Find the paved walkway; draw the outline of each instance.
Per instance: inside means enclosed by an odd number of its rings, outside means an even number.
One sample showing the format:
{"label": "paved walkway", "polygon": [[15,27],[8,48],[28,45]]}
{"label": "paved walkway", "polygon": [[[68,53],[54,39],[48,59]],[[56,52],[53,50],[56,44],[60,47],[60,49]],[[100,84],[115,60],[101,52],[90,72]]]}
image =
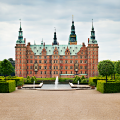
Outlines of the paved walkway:
{"label": "paved walkway", "polygon": [[95,90],[90,89],[92,90],[84,90],[64,91],[48,91],[28,90],[17,90],[11,93],[0,93],[0,120],[120,120],[120,93],[107,94],[103,94]]}

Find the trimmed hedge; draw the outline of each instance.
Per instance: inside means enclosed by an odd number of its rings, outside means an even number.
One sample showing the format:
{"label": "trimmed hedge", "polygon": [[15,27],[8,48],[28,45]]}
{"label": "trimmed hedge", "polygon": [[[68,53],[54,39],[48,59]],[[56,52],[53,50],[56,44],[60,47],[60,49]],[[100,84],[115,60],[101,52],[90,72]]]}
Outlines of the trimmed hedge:
{"label": "trimmed hedge", "polygon": [[97,90],[102,93],[116,93],[120,92],[120,83],[112,82],[108,82],[106,83],[105,79],[104,81],[102,80],[98,80],[97,86]]}
{"label": "trimmed hedge", "polygon": [[4,82],[0,82],[0,93],[9,93],[15,91],[15,80],[11,80]]}

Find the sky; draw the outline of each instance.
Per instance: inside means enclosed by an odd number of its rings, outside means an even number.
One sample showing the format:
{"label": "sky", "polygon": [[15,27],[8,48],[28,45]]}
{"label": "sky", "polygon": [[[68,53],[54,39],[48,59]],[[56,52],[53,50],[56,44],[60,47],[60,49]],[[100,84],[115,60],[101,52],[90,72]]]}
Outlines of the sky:
{"label": "sky", "polygon": [[116,61],[120,60],[120,0],[0,0],[0,61],[5,60],[3,59],[13,58],[14,61],[15,59],[15,48],[16,42],[18,38],[18,33],[20,25],[20,23],[19,19],[21,19],[21,24],[23,32],[23,37],[26,38],[26,45],[29,41],[32,44],[34,44],[34,40],[37,45],[41,44],[42,38],[46,45],[47,44],[52,44],[54,35],[54,26],[56,29],[57,36],[57,40],[61,46],[63,44],[65,45],[69,44],[68,43],[69,36],[71,31],[72,19],[72,14],[74,17],[74,21],[75,29],[77,37],[77,44],[79,45],[83,43],[83,41],[87,47],[88,45],[88,38],[90,38],[91,33],[90,33],[92,26],[92,18],[93,20],[93,24],[95,32],[96,39],[98,43],[99,49],[99,57],[98,61],[107,60]]}

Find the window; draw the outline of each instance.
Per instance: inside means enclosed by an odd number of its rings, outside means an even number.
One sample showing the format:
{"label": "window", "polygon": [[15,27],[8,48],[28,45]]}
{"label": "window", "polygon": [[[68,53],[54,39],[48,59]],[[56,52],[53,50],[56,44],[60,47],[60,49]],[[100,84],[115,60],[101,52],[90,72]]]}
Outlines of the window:
{"label": "window", "polygon": [[72,75],[72,70],[71,73]]}
{"label": "window", "polygon": [[39,63],[41,63],[41,60],[39,60]]}
{"label": "window", "polygon": [[72,63],[72,60],[70,60],[70,63]]}
{"label": "window", "polygon": [[87,58],[87,56],[84,57]]}
{"label": "window", "polygon": [[74,50],[73,51],[74,53]]}
{"label": "window", "polygon": [[94,48],[93,49],[94,51]]}
{"label": "window", "polygon": [[32,66],[30,66],[30,69],[32,69]]}
{"label": "window", "polygon": [[49,59],[49,63],[52,63],[51,59],[50,61]]}
{"label": "window", "polygon": [[78,63],[77,59],[76,61],[75,59],[75,63]]}
{"label": "window", "polygon": [[21,64],[21,59],[20,62]]}
{"label": "window", "polygon": [[59,67],[62,69],[63,69],[63,66]]}
{"label": "window", "polygon": [[72,56],[69,57],[72,59]]}
{"label": "window", "polygon": [[55,70],[54,73],[55,75]]}
{"label": "window", "polygon": [[37,63],[37,60],[35,60],[35,63]]}
{"label": "window", "polygon": [[32,59],[32,56],[29,57]]}
{"label": "window", "polygon": [[44,69],[48,68],[46,67],[48,66],[44,66]]}
{"label": "window", "polygon": [[80,60],[80,63],[82,63],[82,60]]}
{"label": "window", "polygon": [[82,58],[82,56],[79,57]]}
{"label": "window", "polygon": [[39,69],[41,69],[41,66],[39,66]]}
{"label": "window", "polygon": [[36,74],[37,74],[36,70],[35,73]]}
{"label": "window", "polygon": [[67,56],[64,57],[67,59]]}
{"label": "window", "polygon": [[50,53],[50,50],[49,51]]}
{"label": "window", "polygon": [[55,65],[54,68],[55,70]]}
{"label": "window", "polygon": [[65,66],[65,70],[66,69],[69,67]]}
{"label": "window", "polygon": [[32,71],[30,71],[30,74],[32,74]]}
{"label": "window", "polygon": [[67,75],[67,70],[66,73]]}
{"label": "window", "polygon": [[94,52],[93,53],[94,55]]}
{"label": "window", "polygon": [[40,48],[41,50],[41,47]]}
{"label": "window", "polygon": [[93,73],[94,75],[94,70]]}
{"label": "window", "polygon": [[80,53],[83,54],[83,52]]}
{"label": "window", "polygon": [[58,71],[56,71],[56,74],[58,74]]}
{"label": "window", "polygon": [[78,58],[78,56],[75,56],[75,58]]}
{"label": "window", "polygon": [[85,66],[85,69],[87,69],[87,66]]}
{"label": "window", "polygon": [[21,70],[21,65],[20,68]]}
{"label": "window", "polygon": [[21,59],[21,56],[20,57]]}
{"label": "window", "polygon": [[58,69],[58,66],[56,66],[56,69]]}
{"label": "window", "polygon": [[57,59],[56,62],[57,63],[58,63]]}
{"label": "window", "polygon": [[51,70],[50,73],[51,75]]}
{"label": "window", "polygon": [[39,56],[39,59],[41,59],[41,56]]}
{"label": "window", "polygon": [[43,73],[46,74],[46,71]]}
{"label": "window", "polygon": [[85,71],[85,74],[87,74],[87,71]]}
{"label": "window", "polygon": [[35,59],[37,59],[37,56],[35,56]]}
{"label": "window", "polygon": [[27,73],[28,74],[29,74],[28,70]]}
{"label": "window", "polygon": [[58,58],[58,56],[55,57]]}
{"label": "window", "polygon": [[32,63],[32,60],[30,60],[30,63]]}
{"label": "window", "polygon": [[94,59],[93,62],[94,64]]}
{"label": "window", "polygon": [[21,75],[21,70],[20,73]]}
{"label": "window", "polygon": [[49,66],[49,70],[50,69],[53,67]]}
{"label": "window", "polygon": [[44,63],[47,63],[46,59],[45,61],[44,59]]}
{"label": "window", "polygon": [[84,67],[80,66],[80,70],[81,69]]}
{"label": "window", "polygon": [[61,73],[62,75],[62,70]]}
{"label": "window", "polygon": [[44,56],[44,59],[46,59],[46,56]]}
{"label": "window", "polygon": [[73,69],[73,66],[70,66],[70,69]]}
{"label": "window", "polygon": [[29,69],[29,66],[27,66],[27,69]]}
{"label": "window", "polygon": [[89,53],[90,55],[90,52]]}
{"label": "window", "polygon": [[93,68],[94,70],[94,65]]}
{"label": "window", "polygon": [[82,70],[81,73],[82,75]]}
{"label": "window", "polygon": [[20,53],[21,55],[21,52]]}
{"label": "window", "polygon": [[87,60],[83,61],[86,63],[87,63]]}
{"label": "window", "polygon": [[65,60],[65,63],[67,63],[67,60]]}
{"label": "window", "polygon": [[42,70],[41,73],[42,75]]}
{"label": "window", "polygon": [[36,49],[36,47],[33,48]]}
{"label": "window", "polygon": [[94,56],[93,57],[94,59]]}
{"label": "window", "polygon": [[55,64],[55,59],[54,62]]}

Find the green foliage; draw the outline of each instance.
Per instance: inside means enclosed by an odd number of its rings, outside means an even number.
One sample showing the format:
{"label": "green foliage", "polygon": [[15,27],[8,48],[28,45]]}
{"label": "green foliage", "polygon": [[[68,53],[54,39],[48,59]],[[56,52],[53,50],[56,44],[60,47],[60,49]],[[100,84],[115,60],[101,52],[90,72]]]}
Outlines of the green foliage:
{"label": "green foliage", "polygon": [[90,82],[89,85],[91,86],[95,86],[95,83],[94,82]]}
{"label": "green foliage", "polygon": [[103,81],[99,80],[97,84],[97,90],[102,93],[116,93],[120,92],[120,83],[112,82],[107,82],[106,84],[106,81]]}
{"label": "green foliage", "polygon": [[35,76],[32,76],[31,79],[32,84],[35,80],[36,83],[37,78],[36,80]]}
{"label": "green foliage", "polygon": [[79,76],[75,76],[75,79],[74,77],[73,82],[79,82],[77,81],[81,82],[81,78]]}
{"label": "green foliage", "polygon": [[17,86],[22,86],[23,85],[22,81],[18,81],[17,84]]}
{"label": "green foliage", "polygon": [[115,68],[116,66],[116,71],[119,75],[120,73],[120,61],[117,62]]}
{"label": "green foliage", "polygon": [[84,74],[82,77],[81,75],[81,80],[85,79],[85,78]]}
{"label": "green foliage", "polygon": [[27,82],[32,82],[30,80],[30,76],[28,74],[27,78]]}
{"label": "green foliage", "polygon": [[0,82],[0,93],[9,93],[15,91],[15,81],[14,80],[10,80],[5,82]]}
{"label": "green foliage", "polygon": [[5,78],[6,80],[6,76],[11,74],[12,73],[14,69],[12,65],[8,60],[4,59],[0,64],[0,73],[5,76]]}
{"label": "green foliage", "polygon": [[101,75],[106,76],[106,83],[107,81],[107,76],[113,74],[114,72],[114,66],[113,62],[112,62],[109,60],[102,60],[104,61],[100,61],[98,65],[98,70],[100,74]]}
{"label": "green foliage", "polygon": [[81,83],[87,83],[87,81],[88,80],[85,79],[81,80]]}

